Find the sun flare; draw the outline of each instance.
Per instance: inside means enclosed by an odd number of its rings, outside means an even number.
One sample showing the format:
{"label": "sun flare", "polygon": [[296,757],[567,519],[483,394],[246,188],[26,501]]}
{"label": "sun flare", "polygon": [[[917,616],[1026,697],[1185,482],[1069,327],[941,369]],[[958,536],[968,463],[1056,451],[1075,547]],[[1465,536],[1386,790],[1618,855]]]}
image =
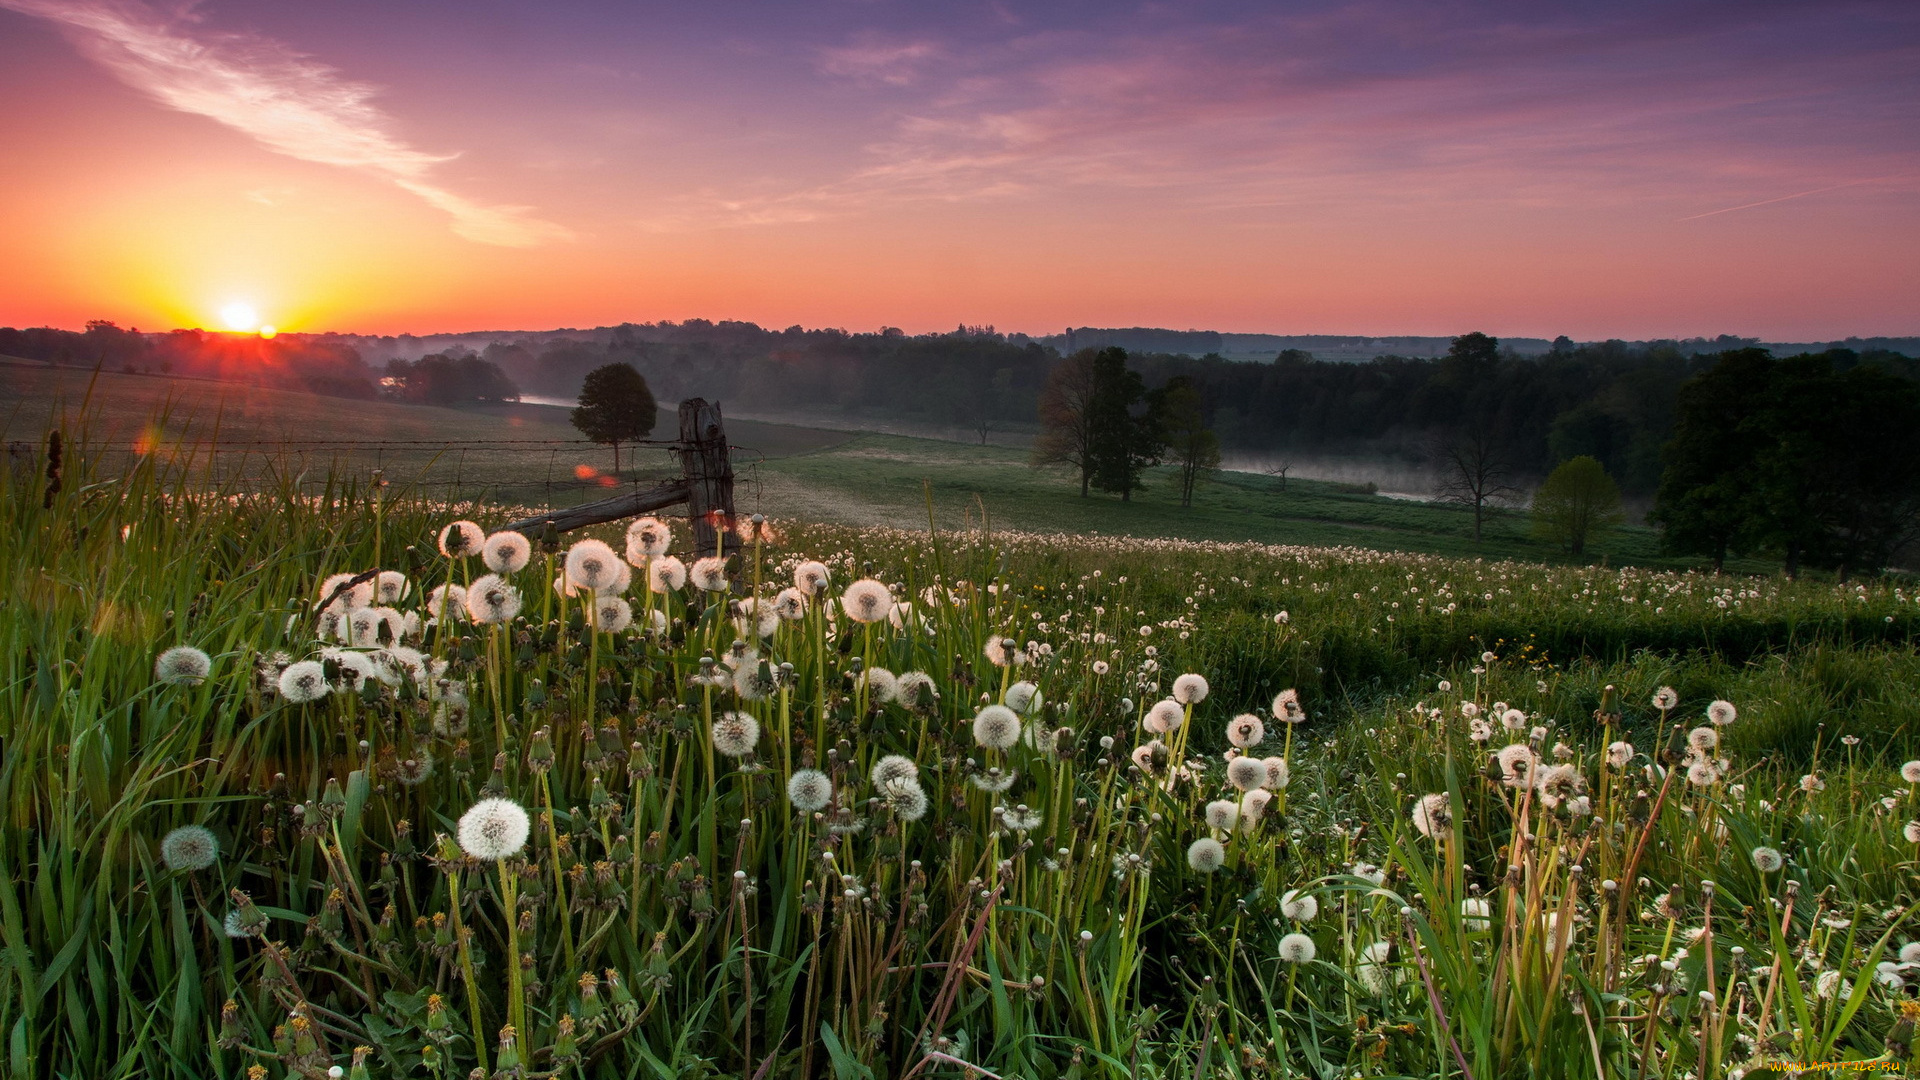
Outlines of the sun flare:
{"label": "sun flare", "polygon": [[220,314],[223,321],[230,330],[243,333],[252,332],[259,326],[259,319],[255,310],[250,304],[243,302],[232,302],[222,308]]}

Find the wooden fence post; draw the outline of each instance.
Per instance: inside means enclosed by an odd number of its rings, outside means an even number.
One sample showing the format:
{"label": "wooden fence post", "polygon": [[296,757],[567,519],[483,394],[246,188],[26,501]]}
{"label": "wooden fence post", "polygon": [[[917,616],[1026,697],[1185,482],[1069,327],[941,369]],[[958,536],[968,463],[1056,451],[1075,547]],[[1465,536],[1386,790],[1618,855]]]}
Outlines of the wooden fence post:
{"label": "wooden fence post", "polygon": [[720,405],[701,398],[684,400],[679,407],[679,447],[688,502],[688,514],[694,537],[694,553],[702,556],[715,553],[717,544],[725,545],[719,550],[738,550],[740,540],[732,528],[734,515],[733,483],[734,478]]}

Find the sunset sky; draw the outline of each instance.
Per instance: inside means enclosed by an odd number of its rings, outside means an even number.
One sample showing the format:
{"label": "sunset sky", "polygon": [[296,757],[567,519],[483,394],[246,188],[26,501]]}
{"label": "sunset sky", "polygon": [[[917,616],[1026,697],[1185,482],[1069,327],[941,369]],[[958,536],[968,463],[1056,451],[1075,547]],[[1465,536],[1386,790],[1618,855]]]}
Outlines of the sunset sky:
{"label": "sunset sky", "polygon": [[1278,333],[1451,333],[1640,338],[1732,333],[1793,341],[1920,332],[1920,2],[1599,2],[1021,3],[500,0],[0,1],[0,325],[218,326],[223,307],[244,302],[281,329],[396,333],[592,325],[695,317],[916,332],[977,323],[1042,334],[1071,325],[1142,325]]}

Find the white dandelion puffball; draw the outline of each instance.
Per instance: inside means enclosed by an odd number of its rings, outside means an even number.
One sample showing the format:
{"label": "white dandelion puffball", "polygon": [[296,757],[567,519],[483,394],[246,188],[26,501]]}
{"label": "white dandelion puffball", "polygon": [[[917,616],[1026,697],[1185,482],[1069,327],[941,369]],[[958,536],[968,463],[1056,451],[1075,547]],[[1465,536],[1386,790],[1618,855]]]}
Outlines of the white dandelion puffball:
{"label": "white dandelion puffball", "polygon": [[525,535],[515,531],[508,530],[495,533],[487,537],[483,544],[481,553],[484,564],[495,573],[508,574],[517,572],[527,565],[531,557],[531,544]]}
{"label": "white dandelion puffball", "polygon": [[1238,825],[1239,813],[1239,804],[1232,800],[1222,799],[1208,802],[1204,809],[1204,816],[1209,827],[1222,831],[1230,831]]}
{"label": "white dandelion puffball", "polygon": [[168,868],[177,871],[196,871],[208,868],[216,861],[220,853],[220,845],[217,837],[209,830],[197,824],[174,828],[163,837],[160,847],[161,857]]}
{"label": "white dandelion puffball", "polygon": [[772,600],[772,610],[779,619],[786,621],[796,621],[804,617],[807,611],[807,594],[795,587],[789,587],[780,591]]}
{"label": "white dandelion puffball", "polygon": [[1920,965],[1920,942],[1909,942],[1901,947],[1898,953],[1900,963]]}
{"label": "white dandelion puffball", "polygon": [[1303,933],[1293,932],[1282,937],[1278,946],[1278,953],[1281,960],[1290,964],[1302,964],[1312,961],[1316,955],[1316,948],[1312,939]]}
{"label": "white dandelion puffball", "polygon": [[1534,785],[1539,758],[1530,746],[1524,743],[1513,743],[1502,748],[1495,756],[1501,774],[1505,783],[1512,787],[1526,787]]}
{"label": "white dandelion puffball", "polygon": [[1920,760],[1913,760],[1903,764],[1899,773],[1906,782],[1920,784]]}
{"label": "white dandelion puffball", "polygon": [[1290,773],[1288,762],[1284,756],[1273,756],[1263,759],[1268,771],[1267,789],[1278,792],[1285,789],[1289,783]]}
{"label": "white dandelion puffball", "polygon": [[1694,761],[1688,766],[1687,775],[1688,782],[1697,787],[1710,787],[1719,781],[1720,775],[1712,761],[1702,758]]}
{"label": "white dandelion puffball", "polygon": [[458,584],[447,584],[437,587],[428,594],[427,607],[429,614],[437,619],[448,614],[464,614],[466,589]]}
{"label": "white dandelion puffball", "polygon": [[796,566],[793,573],[794,586],[807,596],[816,596],[830,584],[830,575],[828,569],[823,563],[816,561],[804,561]]}
{"label": "white dandelion puffball", "polygon": [[1001,702],[1016,712],[1024,714],[1029,713],[1039,689],[1033,682],[1019,681],[1010,684]]}
{"label": "white dandelion puffball", "polygon": [[1155,734],[1165,734],[1179,728],[1184,721],[1184,707],[1171,697],[1158,702],[1148,709],[1142,720],[1142,728]]}
{"label": "white dandelion puffball", "polygon": [[803,768],[795,771],[789,779],[786,789],[790,803],[797,812],[810,813],[824,809],[832,799],[833,793],[832,783],[827,775],[819,770]]}
{"label": "white dandelion puffball", "polygon": [[596,592],[616,581],[620,561],[609,545],[602,541],[589,538],[574,543],[566,553],[564,567],[569,582],[577,587]]}
{"label": "white dandelion puffball", "polygon": [[630,587],[632,583],[632,567],[623,561],[615,564],[615,577],[609,584],[595,591],[599,595],[617,595],[624,594]]}
{"label": "white dandelion puffball", "polygon": [[932,805],[918,779],[908,778],[897,778],[887,783],[881,790],[882,797],[889,807],[902,821],[911,822],[918,821],[926,815]]}
{"label": "white dandelion puffball", "polygon": [[895,685],[895,701],[908,708],[931,706],[938,697],[937,687],[932,676],[922,671],[911,671],[900,674]]}
{"label": "white dandelion puffball", "polygon": [[1250,713],[1236,716],[1227,726],[1226,733],[1228,741],[1232,746],[1243,750],[1248,749],[1264,741],[1265,735],[1264,725],[1260,718]]}
{"label": "white dandelion puffball", "polygon": [[489,574],[474,580],[467,588],[465,599],[469,618],[476,623],[493,624],[509,622],[521,612],[522,600],[519,590],[497,575]]}
{"label": "white dandelion puffball", "polygon": [[1688,734],[1688,744],[1695,749],[1703,751],[1714,749],[1719,744],[1719,732],[1713,727],[1703,726],[1692,729]]}
{"label": "white dandelion puffball", "polygon": [[1463,716],[1470,719],[1480,715],[1480,706],[1475,701],[1464,701],[1460,703],[1460,710]]}
{"label": "white dandelion puffball", "polygon": [[405,575],[398,571],[386,570],[378,573],[374,579],[375,595],[380,603],[391,604],[404,600],[410,594],[411,584]]}
{"label": "white dandelion puffball", "polygon": [[1452,827],[1452,812],[1449,797],[1443,793],[1434,793],[1423,796],[1415,805],[1412,812],[1412,823],[1423,836],[1430,838],[1438,838]]}
{"label": "white dandelion puffball", "polygon": [[1238,791],[1246,792],[1265,787],[1270,775],[1265,760],[1248,756],[1239,756],[1232,759],[1228,764],[1226,772],[1229,783]]}
{"label": "white dandelion puffball", "polygon": [[849,585],[843,593],[841,603],[848,616],[858,623],[867,624],[878,622],[889,614],[893,602],[891,594],[886,585],[870,577],[856,581]]}
{"label": "white dandelion puffball", "polygon": [[524,848],[530,833],[530,819],[527,811],[518,804],[506,798],[493,797],[480,800],[458,820],[457,837],[461,848],[471,857],[484,862],[495,862],[514,856]]}
{"label": "white dandelion puffball", "polygon": [[1677,693],[1672,687],[1662,686],[1654,694],[1651,700],[1654,707],[1663,711],[1668,711],[1676,707],[1679,701]]}
{"label": "white dandelion puffball", "polygon": [[660,594],[676,592],[686,584],[688,576],[686,567],[678,558],[669,555],[655,558],[648,564],[648,587],[653,593]]}
{"label": "white dandelion puffball", "polygon": [[1398,974],[1391,969],[1388,962],[1392,952],[1392,943],[1388,941],[1376,941],[1361,949],[1359,962],[1355,965],[1355,975],[1366,989],[1376,995],[1384,995],[1398,980]]}
{"label": "white dandelion puffball", "polygon": [[1509,708],[1502,713],[1501,720],[1503,727],[1511,731],[1517,731],[1527,726],[1527,715],[1519,709]]}
{"label": "white dandelion puffball", "polygon": [[628,602],[619,596],[603,595],[596,598],[594,613],[595,628],[601,632],[616,634],[625,630],[632,624],[632,609]]}
{"label": "white dandelion puffball", "polygon": [[587,590],[577,587],[570,583],[563,570],[560,574],[556,575],[552,582],[554,594],[564,599],[577,597],[588,593]]}
{"label": "white dandelion puffball", "polygon": [[450,558],[478,555],[486,537],[480,526],[470,521],[457,520],[443,528],[438,537],[439,552]]}
{"label": "white dandelion puffball", "polygon": [[1635,755],[1635,750],[1631,743],[1624,741],[1616,741],[1607,746],[1606,757],[1608,764],[1616,768],[1624,768]]}
{"label": "white dandelion puffball", "polygon": [[712,745],[715,751],[725,756],[738,759],[751,753],[760,739],[760,724],[752,715],[741,712],[727,712],[713,720],[711,730]]}
{"label": "white dandelion puffball", "polygon": [[1276,719],[1289,723],[1297,723],[1306,719],[1306,714],[1300,702],[1297,690],[1288,688],[1276,696],[1272,703],[1271,713]]}
{"label": "white dandelion puffball", "polygon": [[1763,873],[1770,873],[1780,870],[1784,864],[1784,858],[1781,852],[1771,847],[1761,846],[1753,849],[1751,853],[1752,860],[1756,868]]}
{"label": "white dandelion puffball", "polygon": [[897,779],[904,778],[918,780],[919,772],[917,763],[909,757],[897,754],[883,756],[877,761],[870,772],[870,780],[876,788],[880,788]]}
{"label": "white dandelion puffball", "polygon": [[1226,856],[1225,848],[1219,842],[1209,837],[1204,837],[1192,842],[1187,851],[1187,862],[1191,869],[1199,873],[1212,873],[1224,867]]}
{"label": "white dandelion puffball", "polygon": [[706,556],[696,560],[691,567],[689,577],[697,589],[709,592],[724,592],[729,590],[726,561],[722,556]]}
{"label": "white dandelion puffball", "polygon": [[198,685],[209,676],[211,669],[211,659],[205,652],[190,646],[176,646],[163,651],[156,660],[154,671],[156,682],[172,685]]}
{"label": "white dandelion puffball", "polygon": [[1730,702],[1723,700],[1716,700],[1709,705],[1706,714],[1710,722],[1716,726],[1724,726],[1732,723],[1736,720],[1738,715],[1736,707]]}
{"label": "white dandelion puffball", "polygon": [[343,613],[372,604],[376,588],[371,580],[348,585],[357,575],[350,573],[339,573],[327,577],[320,586],[316,598],[323,605],[322,610]]}
{"label": "white dandelion puffball", "polygon": [[898,681],[895,675],[884,668],[870,667],[862,670],[855,678],[855,685],[867,692],[869,702],[876,705],[889,703],[896,699],[898,691]]}
{"label": "white dandelion puffball", "polygon": [[1490,903],[1487,899],[1479,897],[1469,897],[1459,902],[1465,928],[1471,932],[1486,931],[1490,925]]}
{"label": "white dandelion puffball", "polygon": [[1303,893],[1297,889],[1287,891],[1281,898],[1280,905],[1283,916],[1292,921],[1302,923],[1311,921],[1316,918],[1319,910],[1317,898],[1311,894]]}
{"label": "white dandelion puffball", "polygon": [[1903,828],[1903,835],[1907,842],[1920,845],[1920,819],[1907,823]]}
{"label": "white dandelion puffball", "polygon": [[1241,797],[1239,822],[1242,829],[1249,832],[1254,830],[1265,813],[1274,797],[1272,793],[1257,787],[1245,792]]}
{"label": "white dandelion puffball", "polygon": [[1173,699],[1183,705],[1195,704],[1205,699],[1209,691],[1209,685],[1206,679],[1198,674],[1188,673],[1179,676],[1174,680],[1172,693]]}
{"label": "white dandelion puffball", "polygon": [[1002,705],[988,705],[980,710],[973,721],[973,734],[978,746],[1004,751],[1015,745],[1021,732],[1021,722],[1019,716],[1012,710]]}
{"label": "white dandelion puffball", "polygon": [[633,521],[627,528],[626,556],[629,562],[636,566],[643,565],[646,560],[665,554],[671,545],[672,537],[670,526],[651,516],[645,516]]}
{"label": "white dandelion puffball", "polygon": [[323,665],[316,661],[308,660],[290,664],[280,674],[278,681],[279,694],[288,702],[298,704],[314,701],[326,695],[330,690]]}

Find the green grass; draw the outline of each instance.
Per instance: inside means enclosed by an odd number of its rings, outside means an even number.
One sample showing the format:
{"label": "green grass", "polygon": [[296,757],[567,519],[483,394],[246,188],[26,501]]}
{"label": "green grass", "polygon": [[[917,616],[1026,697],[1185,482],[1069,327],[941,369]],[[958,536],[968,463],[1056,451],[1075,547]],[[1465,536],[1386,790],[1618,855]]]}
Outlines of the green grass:
{"label": "green grass", "polygon": [[[48,500],[37,468],[0,472],[0,1044],[6,1076],[302,1077],[645,1076],[1148,1078],[1729,1076],[1770,1056],[1914,1065],[1910,906],[1920,893],[1915,786],[1898,773],[1917,745],[1920,613],[1903,585],[1824,583],[1249,543],[779,522],[730,559],[727,592],[631,590],[602,617],[639,623],[598,631],[550,586],[557,550],[508,575],[524,605],[505,625],[408,623],[367,640],[323,639],[322,580],[381,567],[406,576],[388,603],[418,617],[429,589],[484,569],[437,553],[434,536],[457,514],[498,526],[506,510],[349,475],[222,480],[186,456],[107,457],[76,422],[60,489]],[[1249,753],[1288,762],[1251,828],[1222,826],[1230,724],[1253,712],[1267,729]],[[493,796],[533,812],[527,846],[498,864],[461,851],[460,817]],[[773,596],[804,558],[823,559],[834,584],[766,635],[731,618],[726,600]],[[900,624],[824,618],[840,588],[865,575],[893,587]],[[1513,786],[1488,773],[1488,751],[1513,743],[1565,767],[1552,785]],[[1712,701],[1739,709],[1696,783],[1683,751]],[[1170,733],[1147,730],[1144,717],[1185,672],[1211,684]],[[809,764],[827,770],[840,799],[814,816],[794,810],[786,782]],[[995,698],[1022,704],[1024,739],[984,746],[974,718]],[[205,682],[157,682],[155,657],[180,644],[209,654]],[[285,666],[312,658],[334,690],[307,703],[278,692]],[[924,672],[937,698],[891,701],[873,669]],[[212,830],[219,856],[189,864],[165,838],[190,825]],[[919,790],[870,778],[888,753],[917,762]],[[725,756],[729,712],[758,722],[751,756]],[[1307,718],[1289,725],[1271,715],[1279,690],[1297,689]],[[1448,820],[1423,836],[1409,810],[1437,796]],[[1209,841],[1224,843],[1217,872],[1189,866]],[[995,667],[1001,637],[1019,642],[1026,662]],[[1290,963],[1293,932],[1313,941],[1314,959]],[[1295,889],[1316,899],[1313,916],[1282,906]],[[1765,844],[1785,862],[1762,872],[1751,853]],[[389,681],[348,676],[394,659]]]}

